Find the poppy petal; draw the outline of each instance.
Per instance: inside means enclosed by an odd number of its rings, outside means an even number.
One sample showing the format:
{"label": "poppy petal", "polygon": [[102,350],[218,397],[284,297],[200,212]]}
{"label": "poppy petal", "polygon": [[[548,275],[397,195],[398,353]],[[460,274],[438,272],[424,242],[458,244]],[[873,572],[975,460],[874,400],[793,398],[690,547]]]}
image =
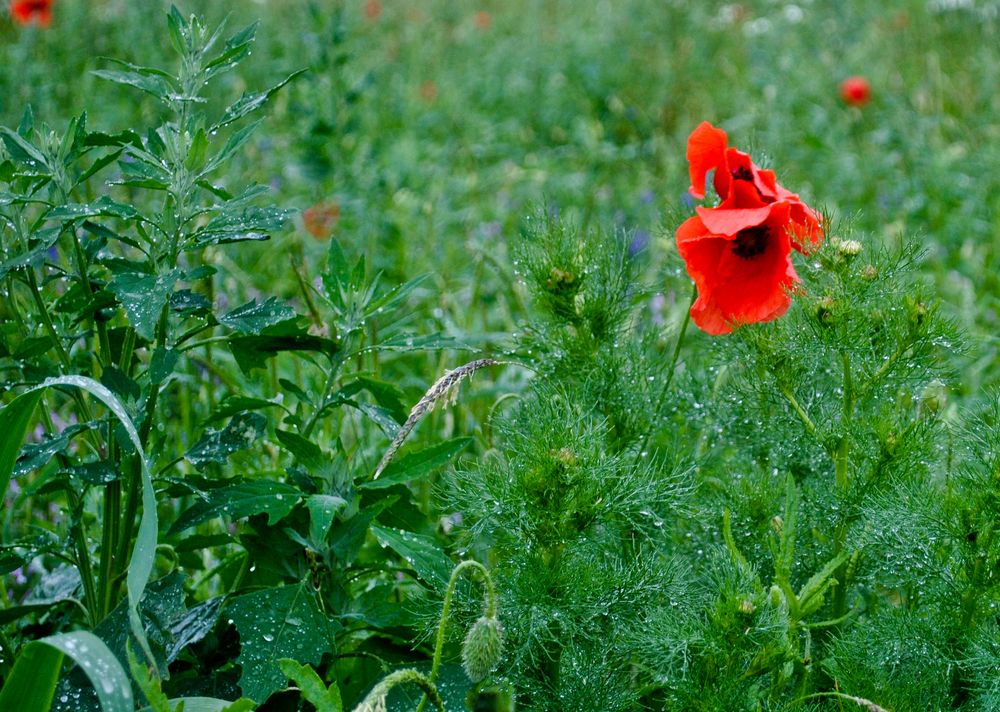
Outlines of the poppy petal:
{"label": "poppy petal", "polygon": [[725,173],[725,155],[727,143],[726,133],[705,121],[695,128],[688,139],[686,156],[689,163],[689,169],[691,184],[689,191],[694,198],[702,200],[705,196],[705,182],[708,172],[714,169],[718,175],[721,166]]}

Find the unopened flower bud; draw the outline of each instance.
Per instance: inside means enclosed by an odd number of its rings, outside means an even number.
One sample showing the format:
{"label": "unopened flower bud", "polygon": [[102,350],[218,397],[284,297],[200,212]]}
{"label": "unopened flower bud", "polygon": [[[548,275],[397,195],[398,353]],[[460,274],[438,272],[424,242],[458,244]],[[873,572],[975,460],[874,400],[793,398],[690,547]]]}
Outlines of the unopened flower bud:
{"label": "unopened flower bud", "polygon": [[838,243],[837,248],[838,252],[845,257],[856,257],[862,250],[862,245],[859,241],[853,240],[843,240]]}
{"label": "unopened flower bud", "polygon": [[783,518],[779,515],[775,515],[771,520],[771,526],[776,533],[781,533],[783,526]]}
{"label": "unopened flower bud", "polygon": [[750,614],[754,612],[756,608],[755,604],[749,599],[744,599],[740,604],[739,609],[742,613],[746,614]]}
{"label": "unopened flower bud", "polygon": [[503,627],[497,618],[482,616],[473,625],[466,636],[462,649],[462,656],[463,666],[468,677],[474,682],[478,682],[486,677],[496,666],[499,662],[503,644]]}
{"label": "unopened flower bud", "polygon": [[834,299],[830,296],[824,296],[817,302],[816,311],[817,320],[824,325],[828,325],[832,323],[834,319],[834,308],[836,304]]}

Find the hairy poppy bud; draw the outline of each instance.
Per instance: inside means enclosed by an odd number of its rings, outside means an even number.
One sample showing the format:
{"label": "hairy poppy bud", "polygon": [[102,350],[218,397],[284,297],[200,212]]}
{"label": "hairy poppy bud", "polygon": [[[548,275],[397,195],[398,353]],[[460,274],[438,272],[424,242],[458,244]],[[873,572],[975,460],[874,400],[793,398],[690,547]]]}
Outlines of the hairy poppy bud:
{"label": "hairy poppy bud", "polygon": [[499,662],[503,644],[503,627],[497,618],[481,616],[470,629],[463,644],[462,651],[463,666],[468,677],[474,682],[478,682],[487,676]]}
{"label": "hairy poppy bud", "polygon": [[783,518],[779,515],[775,515],[771,520],[771,526],[775,532],[780,533],[783,527]]}
{"label": "hairy poppy bud", "polygon": [[872,265],[866,265],[861,271],[861,277],[867,281],[873,281],[878,275],[878,270]]}
{"label": "hairy poppy bud", "polygon": [[749,614],[753,613],[756,609],[755,604],[749,599],[745,599],[740,602],[739,608],[740,612],[745,614]]}
{"label": "hairy poppy bud", "polygon": [[834,319],[835,300],[829,296],[825,296],[818,301],[816,308],[816,316],[819,322],[824,325],[828,325],[832,323]]}
{"label": "hairy poppy bud", "polygon": [[837,249],[840,254],[846,257],[853,257],[858,255],[862,250],[862,246],[860,242],[855,240],[843,240],[837,245]]}

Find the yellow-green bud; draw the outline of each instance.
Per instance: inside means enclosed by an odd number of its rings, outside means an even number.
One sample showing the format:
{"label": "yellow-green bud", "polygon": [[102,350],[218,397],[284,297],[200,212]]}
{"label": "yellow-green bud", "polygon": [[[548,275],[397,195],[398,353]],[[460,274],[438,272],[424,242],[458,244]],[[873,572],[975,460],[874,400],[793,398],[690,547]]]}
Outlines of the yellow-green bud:
{"label": "yellow-green bud", "polygon": [[503,645],[503,627],[497,618],[482,616],[473,625],[466,636],[462,649],[462,656],[463,666],[469,679],[474,682],[478,682],[486,677],[496,666],[499,662]]}

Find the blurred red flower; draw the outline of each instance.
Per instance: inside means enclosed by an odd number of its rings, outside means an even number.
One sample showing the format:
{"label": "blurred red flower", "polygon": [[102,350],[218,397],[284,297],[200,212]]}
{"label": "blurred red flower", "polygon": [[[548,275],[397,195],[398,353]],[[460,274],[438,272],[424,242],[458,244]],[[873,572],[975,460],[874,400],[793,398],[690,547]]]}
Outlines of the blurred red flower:
{"label": "blurred red flower", "polygon": [[694,198],[704,199],[707,174],[714,170],[713,183],[716,192],[723,201],[727,200],[739,184],[752,186],[759,200],[768,205],[778,201],[789,204],[789,221],[793,247],[803,253],[822,239],[821,219],[819,214],[799,199],[798,195],[787,190],[777,182],[774,171],[760,168],[751,160],[749,154],[728,146],[726,133],[706,121],[697,126],[688,139],[687,154],[691,184],[689,191]]}
{"label": "blurred red flower", "polygon": [[317,204],[303,211],[303,223],[308,233],[318,240],[329,238],[340,215],[340,206],[336,203],[330,202]]}
{"label": "blurred red flower", "polygon": [[475,13],[474,20],[474,24],[477,29],[486,30],[490,28],[492,23],[492,17],[490,13],[486,11],[479,11]]}
{"label": "blurred red flower", "polygon": [[773,320],[784,314],[791,303],[790,289],[799,281],[791,261],[792,241],[788,230],[791,206],[788,202],[765,203],[749,181],[736,182],[728,198],[716,209],[697,207],[697,215],[688,219],[678,229],[676,235],[678,249],[697,288],[698,296],[691,309],[691,319],[704,331],[713,335],[727,334],[740,324]]}
{"label": "blurred red flower", "polygon": [[364,3],[363,10],[365,17],[370,21],[376,21],[380,16],[382,12],[382,5],[380,0],[368,0]]}
{"label": "blurred red flower", "polygon": [[14,20],[20,24],[25,25],[35,22],[42,27],[46,27],[50,26],[52,18],[52,7],[54,0],[12,0],[10,7],[11,14]]}
{"label": "blurred red flower", "polygon": [[851,76],[844,80],[840,85],[840,94],[843,101],[850,106],[861,107],[867,104],[871,97],[871,88],[869,83],[864,77],[858,76]]}

